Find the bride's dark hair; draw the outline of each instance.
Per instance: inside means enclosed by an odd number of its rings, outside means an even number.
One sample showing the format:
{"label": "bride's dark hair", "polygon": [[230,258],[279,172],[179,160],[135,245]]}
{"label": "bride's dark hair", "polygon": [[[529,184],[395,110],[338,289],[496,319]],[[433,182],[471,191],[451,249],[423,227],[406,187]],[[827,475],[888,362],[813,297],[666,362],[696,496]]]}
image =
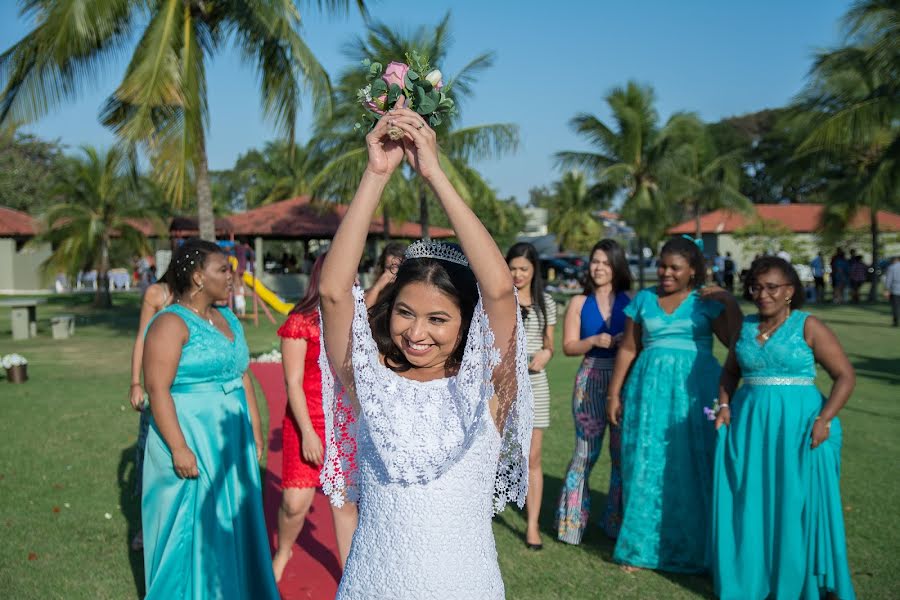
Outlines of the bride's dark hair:
{"label": "bride's dark hair", "polygon": [[385,358],[385,365],[395,371],[406,371],[412,367],[400,349],[393,341],[390,334],[390,320],[396,298],[401,290],[408,284],[420,282],[434,286],[456,302],[461,312],[461,325],[456,347],[447,362],[447,368],[451,370],[459,368],[465,348],[465,343],[478,297],[477,282],[471,268],[453,262],[430,258],[404,259],[397,273],[394,281],[379,294],[376,304],[369,309],[369,319],[373,337],[380,352]]}

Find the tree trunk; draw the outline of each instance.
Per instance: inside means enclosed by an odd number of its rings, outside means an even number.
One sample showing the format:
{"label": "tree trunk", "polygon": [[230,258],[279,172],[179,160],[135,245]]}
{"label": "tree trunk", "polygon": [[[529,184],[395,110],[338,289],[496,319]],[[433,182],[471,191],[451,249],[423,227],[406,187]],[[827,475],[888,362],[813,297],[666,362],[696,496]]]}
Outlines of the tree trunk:
{"label": "tree trunk", "polygon": [[423,240],[430,241],[429,218],[428,198],[423,186],[420,185],[419,190],[420,216],[421,236]]}
{"label": "tree trunk", "polygon": [[105,237],[101,240],[100,259],[97,271],[97,276],[94,306],[98,308],[111,308],[112,302],[109,286],[109,279],[108,275],[109,267],[109,241]]}
{"label": "tree trunk", "polygon": [[695,239],[702,239],[701,212],[701,207],[698,201],[695,205]]}
{"label": "tree trunk", "polygon": [[215,222],[208,168],[208,159],[205,148],[205,140],[201,140],[198,153],[196,177],[197,179],[196,184],[199,234],[201,239],[215,242],[216,239],[215,232]]}
{"label": "tree trunk", "polygon": [[638,236],[637,238],[638,244],[638,270],[639,288],[642,289],[645,287],[645,274],[644,269],[643,246],[644,246],[642,237]]}
{"label": "tree trunk", "polygon": [[870,285],[869,298],[870,303],[878,301],[878,291],[879,277],[877,271],[879,256],[878,252],[879,232],[877,212],[872,206],[870,209],[870,230],[872,250],[871,251],[873,272]]}

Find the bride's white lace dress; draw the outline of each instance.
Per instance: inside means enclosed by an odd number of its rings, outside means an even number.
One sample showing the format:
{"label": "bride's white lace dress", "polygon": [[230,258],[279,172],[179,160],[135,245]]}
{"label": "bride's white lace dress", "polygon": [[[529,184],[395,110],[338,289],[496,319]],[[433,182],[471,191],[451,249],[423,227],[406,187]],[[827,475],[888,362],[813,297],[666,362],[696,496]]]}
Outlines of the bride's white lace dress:
{"label": "bride's white lace dress", "polygon": [[[470,599],[484,600],[505,598],[491,526],[491,517],[511,500],[522,506],[527,488],[527,458],[531,433],[532,403],[521,320],[518,325],[515,350],[508,353],[510,364],[500,365],[500,355],[480,301],[473,317],[462,362],[457,376],[423,383],[409,380],[383,366],[370,330],[361,290],[355,287],[356,308],[353,325],[352,362],[358,414],[354,414],[348,395],[335,392],[333,376],[325,351],[321,353],[326,424],[326,458],[322,473],[323,490],[339,505],[346,498],[359,501],[359,523],[336,598],[343,600],[379,598],[404,599]],[[496,393],[506,416],[502,435],[497,431],[487,403]],[[494,384],[505,365],[507,384]]]}

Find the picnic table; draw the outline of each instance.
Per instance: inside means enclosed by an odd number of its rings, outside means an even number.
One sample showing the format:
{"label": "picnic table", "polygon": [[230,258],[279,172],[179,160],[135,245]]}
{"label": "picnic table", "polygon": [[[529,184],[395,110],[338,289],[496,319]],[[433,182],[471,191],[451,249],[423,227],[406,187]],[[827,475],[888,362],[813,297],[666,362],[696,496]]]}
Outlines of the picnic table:
{"label": "picnic table", "polygon": [[0,306],[8,306],[11,310],[11,316],[12,336],[14,340],[26,339],[37,336],[37,328],[36,309],[38,305],[46,302],[46,299],[36,298],[23,298],[21,299],[10,299],[0,300]]}

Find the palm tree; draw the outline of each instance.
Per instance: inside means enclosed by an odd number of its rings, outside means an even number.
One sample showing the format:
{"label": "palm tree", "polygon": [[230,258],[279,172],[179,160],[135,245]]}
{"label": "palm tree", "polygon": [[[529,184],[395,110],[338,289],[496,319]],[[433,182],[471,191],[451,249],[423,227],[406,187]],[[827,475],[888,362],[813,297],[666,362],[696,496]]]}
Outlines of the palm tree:
{"label": "palm tree", "polygon": [[[868,209],[873,264],[877,264],[879,256],[879,227],[877,215],[880,209],[898,207],[900,185],[900,3],[890,0],[863,0],[855,3],[844,18],[850,44],[834,51],[819,54],[813,65],[810,84],[796,104],[797,120],[805,126],[806,134],[797,151],[797,159],[817,155],[824,164],[841,165],[842,178],[833,178],[826,194],[827,213],[825,228],[841,228],[862,209]],[[877,278],[870,289],[870,299],[877,299]]]}
{"label": "palm tree", "polygon": [[741,154],[738,150],[719,155],[708,126],[692,113],[683,113],[672,116],[661,136],[668,139],[672,149],[667,158],[665,170],[671,199],[682,205],[695,220],[695,238],[702,239],[701,214],[719,209],[747,212],[752,211],[752,202],[739,191],[741,179]]}
{"label": "palm tree", "polygon": [[[0,127],[10,120],[32,122],[64,102],[73,100],[96,79],[112,57],[129,49],[130,39],[139,38],[121,83],[109,99],[100,118],[124,140],[142,145],[149,153],[156,178],[176,207],[196,194],[201,237],[214,240],[213,212],[206,146],[209,114],[206,75],[207,62],[229,42],[238,47],[244,60],[257,70],[263,112],[289,140],[293,140],[303,80],[318,106],[330,99],[330,86],[327,75],[299,34],[299,11],[291,0],[91,0],[48,0],[41,2],[21,0],[23,15],[33,19],[36,27],[0,56]],[[347,11],[351,0],[318,0],[317,5],[331,11]],[[364,0],[356,0],[356,5],[364,11]]]}
{"label": "palm tree", "polygon": [[551,193],[541,198],[540,206],[547,210],[549,217],[547,225],[548,230],[554,234],[560,248],[576,252],[586,253],[603,234],[603,226],[591,216],[599,207],[600,201],[582,172],[575,170],[565,172],[560,180],[553,184]]}
{"label": "palm tree", "polygon": [[[358,66],[365,58],[386,64],[393,60],[403,60],[407,53],[415,52],[428,58],[432,66],[439,67],[445,63],[450,47],[450,15],[446,14],[435,27],[421,26],[410,34],[398,33],[397,29],[378,22],[370,24],[365,37],[357,37],[344,51],[353,66],[342,74],[336,87],[335,109],[330,118],[323,118],[318,125],[316,138],[321,153],[334,157],[320,173],[313,183],[319,194],[340,200],[351,197],[366,165],[366,150],[361,141],[362,136],[356,124],[362,111],[357,98],[357,91],[366,85],[366,71]],[[441,146],[441,163],[449,178],[465,200],[472,202],[472,178],[477,177],[476,185],[483,190],[490,188],[475,171],[467,172],[472,162],[491,157],[498,157],[515,150],[518,144],[518,126],[507,123],[498,123],[458,127],[458,114],[436,127]],[[390,217],[408,217],[417,204],[423,237],[428,237],[430,190],[406,168],[394,175],[388,185],[382,205],[386,226]],[[473,93],[477,75],[493,65],[493,53],[483,53],[468,62],[446,86],[459,108]]]}
{"label": "palm tree", "polygon": [[323,157],[311,146],[292,145],[283,141],[271,141],[266,143],[262,150],[253,149],[240,156],[231,170],[213,172],[213,187],[222,186],[218,191],[235,205],[245,209],[253,208],[312,193],[312,180],[324,162]]}
{"label": "palm tree", "polygon": [[62,200],[48,208],[43,218],[43,233],[35,239],[52,243],[53,252],[44,264],[45,269],[53,269],[75,276],[80,270],[97,269],[97,284],[94,304],[98,307],[109,307],[112,303],[109,287],[110,247],[115,238],[130,255],[147,251],[147,240],[136,219],[150,219],[161,232],[164,228],[139,201],[140,183],[134,176],[135,168],[128,153],[116,145],[105,152],[85,145],[82,157],[71,157],[55,194]]}
{"label": "palm tree", "polygon": [[664,180],[673,140],[660,134],[653,88],[630,81],[624,88],[616,87],[605,97],[612,114],[613,125],[609,126],[594,115],[585,113],[577,114],[570,122],[574,129],[596,147],[596,151],[563,151],[556,154],[557,163],[562,167],[582,169],[592,176],[598,188],[619,190],[625,194],[621,215],[634,229],[638,239],[640,260],[638,260],[640,285],[644,284],[643,246],[647,243],[653,243],[663,235],[672,218],[672,207],[665,194]]}

